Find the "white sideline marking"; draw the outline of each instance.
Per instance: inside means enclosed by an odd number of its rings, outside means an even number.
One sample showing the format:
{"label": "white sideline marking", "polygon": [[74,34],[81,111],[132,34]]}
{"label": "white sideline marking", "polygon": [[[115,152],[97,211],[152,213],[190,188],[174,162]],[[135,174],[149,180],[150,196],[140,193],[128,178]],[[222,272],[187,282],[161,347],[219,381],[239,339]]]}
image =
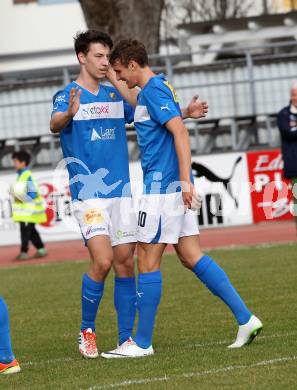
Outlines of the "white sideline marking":
{"label": "white sideline marking", "polygon": [[203,376],[237,370],[242,369],[248,369],[262,366],[266,366],[288,361],[293,361],[297,360],[297,356],[286,356],[288,357],[275,358],[275,359],[260,361],[256,363],[248,365],[242,365],[230,366],[197,372],[193,372],[176,375],[149,378],[136,380],[129,380],[111,384],[103,385],[96,385],[88,388],[85,390],[100,390],[113,388],[120,387],[125,387],[136,384],[146,384],[154,382],[161,382],[174,380],[178,379],[185,378],[185,379],[194,377]]}
{"label": "white sideline marking", "polygon": [[30,361],[24,363],[20,362],[21,367],[26,366],[33,366],[45,364],[51,364],[55,363],[68,362],[75,361],[75,360],[79,361],[82,359],[79,357],[76,359],[68,357],[65,358],[60,358],[44,360],[34,362]]}
{"label": "white sideline marking", "polygon": [[[36,361],[37,362],[31,361],[26,362],[22,363],[21,361],[21,366],[33,366],[45,364],[61,363],[65,362],[78,361],[82,360],[80,356],[76,357],[78,358],[73,358],[69,357],[52,359]],[[182,348],[204,347],[214,346],[223,344],[227,344],[231,342],[230,340],[223,340],[215,342],[191,344],[182,346]],[[274,334],[276,335],[259,336],[258,335],[257,340],[263,339],[282,338],[280,337],[287,338],[285,337],[296,336],[297,332],[290,332],[292,333]]]}

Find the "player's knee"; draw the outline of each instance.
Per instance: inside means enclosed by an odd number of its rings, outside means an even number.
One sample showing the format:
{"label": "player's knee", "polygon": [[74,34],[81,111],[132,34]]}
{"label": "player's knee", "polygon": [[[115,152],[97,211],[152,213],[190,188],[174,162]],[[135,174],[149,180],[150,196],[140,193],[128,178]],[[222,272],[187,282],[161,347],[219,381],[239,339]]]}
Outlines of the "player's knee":
{"label": "player's knee", "polygon": [[115,257],[114,262],[115,264],[124,265],[128,266],[133,264],[134,260],[133,255],[131,251],[127,251],[119,256]]}
{"label": "player's knee", "polygon": [[150,260],[149,259],[145,261],[138,259],[138,271],[141,273],[147,273],[154,272],[160,269],[160,263],[156,261]]}
{"label": "player's knee", "polygon": [[132,256],[128,256],[130,257],[127,257],[123,263],[123,264],[127,270],[134,270],[134,257]]}
{"label": "player's knee", "polygon": [[195,255],[187,254],[182,256],[180,255],[179,254],[179,258],[181,262],[184,267],[191,270],[195,265],[197,263],[197,259],[200,258],[199,255]]}
{"label": "player's knee", "polygon": [[95,260],[92,265],[92,269],[95,274],[99,276],[105,275],[110,271],[112,264],[112,258],[104,258],[106,259]]}
{"label": "player's knee", "polygon": [[115,258],[114,260],[114,264],[113,264],[115,272],[116,272],[117,276],[123,276],[121,277],[128,276],[133,276],[134,274],[134,269],[135,265],[134,261],[134,257],[132,253],[128,253],[124,256],[119,257],[121,258]]}

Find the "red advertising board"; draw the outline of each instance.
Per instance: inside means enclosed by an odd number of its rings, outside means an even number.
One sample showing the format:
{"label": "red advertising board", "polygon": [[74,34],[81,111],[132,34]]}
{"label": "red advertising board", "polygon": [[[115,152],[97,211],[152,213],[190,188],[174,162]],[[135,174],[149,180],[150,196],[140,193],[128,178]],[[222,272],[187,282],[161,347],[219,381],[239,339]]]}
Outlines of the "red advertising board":
{"label": "red advertising board", "polygon": [[292,194],[290,182],[283,178],[283,163],[280,149],[275,149],[273,150],[264,150],[247,153],[247,159],[249,175],[249,180],[251,184],[251,198],[253,217],[253,221],[256,222],[275,220],[292,219]]}

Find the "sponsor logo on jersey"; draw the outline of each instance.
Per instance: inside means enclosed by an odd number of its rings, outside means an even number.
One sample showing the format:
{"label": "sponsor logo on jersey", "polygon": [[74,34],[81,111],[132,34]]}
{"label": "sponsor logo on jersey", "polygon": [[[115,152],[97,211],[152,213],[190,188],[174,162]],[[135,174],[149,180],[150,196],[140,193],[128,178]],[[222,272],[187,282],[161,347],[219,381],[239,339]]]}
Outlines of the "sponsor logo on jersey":
{"label": "sponsor logo on jersey", "polygon": [[160,106],[160,108],[163,112],[163,110],[167,110],[170,111],[170,109],[168,105],[168,102],[166,105],[162,106]]}
{"label": "sponsor logo on jersey", "polygon": [[54,102],[54,104],[61,102],[66,102],[66,95],[64,94],[62,95],[57,96]]}
{"label": "sponsor logo on jersey", "polygon": [[104,219],[103,215],[100,209],[94,208],[89,208],[91,209],[87,209],[84,213],[83,219],[85,224],[90,225],[97,223],[101,223],[105,220]]}
{"label": "sponsor logo on jersey", "polygon": [[87,108],[83,108],[82,111],[83,115],[87,116],[86,117],[101,116],[105,114],[108,115],[110,111],[109,110],[109,105],[107,104],[105,105],[89,105],[89,107]]}
{"label": "sponsor logo on jersey", "polygon": [[115,119],[124,118],[124,111],[123,100],[118,102],[98,102],[86,104],[81,104],[79,109],[73,119],[76,121],[80,120],[105,119],[103,118]]}
{"label": "sponsor logo on jersey", "polygon": [[100,129],[98,130],[97,131],[94,127],[92,130],[91,141],[104,140],[115,140],[115,132],[116,128],[104,128],[100,126]]}

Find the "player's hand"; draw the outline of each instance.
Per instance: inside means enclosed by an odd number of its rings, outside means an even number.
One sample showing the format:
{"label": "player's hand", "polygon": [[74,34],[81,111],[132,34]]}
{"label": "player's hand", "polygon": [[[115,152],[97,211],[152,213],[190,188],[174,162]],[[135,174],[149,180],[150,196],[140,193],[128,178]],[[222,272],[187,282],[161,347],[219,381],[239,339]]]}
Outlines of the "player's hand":
{"label": "player's hand", "polygon": [[80,98],[82,91],[81,89],[77,88],[72,88],[70,92],[68,107],[68,113],[70,117],[74,117],[78,111],[80,106]]}
{"label": "player's hand", "polygon": [[193,197],[192,199],[191,210],[196,211],[200,210],[200,209],[202,205],[202,199],[200,195],[196,192],[195,188],[194,187]]}
{"label": "player's hand", "polygon": [[192,204],[194,191],[194,187],[192,183],[190,182],[188,182],[182,181],[182,196],[185,207],[190,209]]}
{"label": "player's hand", "polygon": [[190,118],[197,119],[205,117],[208,111],[208,103],[205,101],[200,101],[198,95],[195,95],[189,104],[186,109],[187,117]]}
{"label": "player's hand", "polygon": [[110,64],[108,67],[108,69],[106,73],[106,77],[108,80],[109,81],[113,84],[116,80],[116,74],[114,70]]}

